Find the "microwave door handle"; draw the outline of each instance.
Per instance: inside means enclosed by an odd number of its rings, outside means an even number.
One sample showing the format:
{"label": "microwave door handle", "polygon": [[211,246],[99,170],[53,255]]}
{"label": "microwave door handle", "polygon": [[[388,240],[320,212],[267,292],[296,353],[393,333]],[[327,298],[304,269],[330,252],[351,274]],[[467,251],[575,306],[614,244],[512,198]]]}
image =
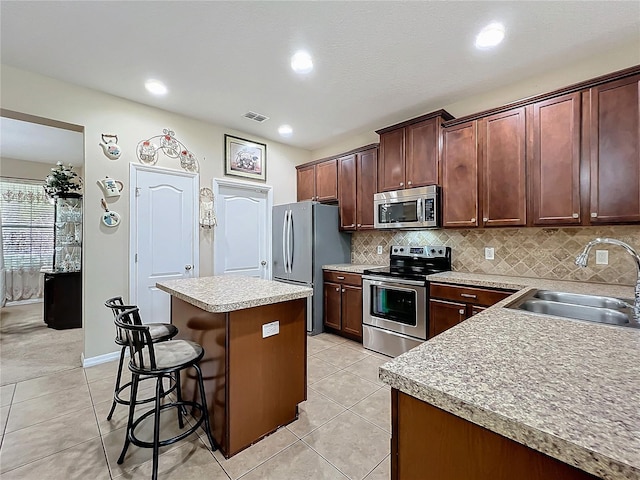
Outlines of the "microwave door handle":
{"label": "microwave door handle", "polygon": [[424,210],[422,204],[423,206],[423,200],[422,198],[418,198],[416,205],[417,211],[417,218],[419,222],[423,222],[424,220]]}
{"label": "microwave door handle", "polygon": [[292,269],[294,253],[295,243],[293,224],[293,213],[290,209],[289,222],[289,233],[288,237],[289,245],[289,273],[292,273]]}
{"label": "microwave door handle", "polygon": [[283,258],[285,273],[289,273],[288,270],[288,255],[287,250],[288,240],[287,235],[288,215],[289,211],[285,210],[283,221],[282,240],[282,248]]}

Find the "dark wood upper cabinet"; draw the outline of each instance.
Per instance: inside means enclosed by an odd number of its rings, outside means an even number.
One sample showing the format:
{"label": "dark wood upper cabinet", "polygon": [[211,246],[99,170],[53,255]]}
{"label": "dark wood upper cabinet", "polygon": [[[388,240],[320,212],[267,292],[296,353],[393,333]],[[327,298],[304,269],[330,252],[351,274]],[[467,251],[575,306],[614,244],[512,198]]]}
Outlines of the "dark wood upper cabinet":
{"label": "dark wood upper cabinet", "polygon": [[591,186],[590,199],[590,220],[591,224],[640,221],[640,100],[639,96],[640,74],[627,78],[590,88],[590,182]]}
{"label": "dark wood upper cabinet", "polygon": [[442,195],[443,211],[443,227],[478,227],[478,166],[477,121],[473,121],[445,129],[443,135]]}
{"label": "dark wood upper cabinet", "polygon": [[297,168],[297,201],[315,200],[315,165],[310,165]]}
{"label": "dark wood upper cabinet", "polygon": [[338,164],[337,159],[333,159],[316,164],[316,200],[322,202],[333,202],[338,200]]}
{"label": "dark wood upper cabinet", "polygon": [[435,184],[440,184],[439,176],[442,122],[454,118],[444,110],[439,110],[405,122],[377,131],[380,136],[380,156],[378,160],[378,192],[411,188]]}
{"label": "dark wood upper cabinet", "polygon": [[406,157],[405,161],[406,183],[406,188],[411,188],[415,187],[435,184],[439,184],[439,178],[438,174],[439,162],[440,129],[441,119],[439,116],[419,123],[407,126],[405,130]]}
{"label": "dark wood upper cabinet", "polygon": [[339,158],[339,175],[338,190],[339,206],[340,230],[356,230],[357,188],[356,190],[357,180],[357,169],[356,154],[351,154],[346,156]]}
{"label": "dark wood upper cabinet", "polygon": [[325,203],[330,203],[338,201],[338,161],[336,158],[316,163],[297,166],[297,201],[314,200]]}
{"label": "dark wood upper cabinet", "polygon": [[526,222],[526,184],[525,167],[526,163],[525,148],[526,143],[525,116],[525,108],[521,107],[513,110],[489,116],[479,121],[481,140],[482,169],[483,173],[482,182],[483,201],[482,206],[482,226],[524,226]]}
{"label": "dark wood upper cabinet", "polygon": [[375,193],[377,193],[377,172],[378,152],[378,148],[372,148],[356,154],[357,165],[356,172],[356,187],[357,191],[356,210],[356,222],[358,230],[368,230],[374,228],[374,215],[373,198]]}
{"label": "dark wood upper cabinet", "polygon": [[404,188],[405,176],[405,131],[401,128],[380,135],[380,157],[378,163],[378,192],[396,190]]}
{"label": "dark wood upper cabinet", "polygon": [[530,176],[530,214],[533,225],[546,225],[559,224],[568,225],[581,223],[580,194],[581,93],[574,93],[536,103],[528,108],[528,165]]}

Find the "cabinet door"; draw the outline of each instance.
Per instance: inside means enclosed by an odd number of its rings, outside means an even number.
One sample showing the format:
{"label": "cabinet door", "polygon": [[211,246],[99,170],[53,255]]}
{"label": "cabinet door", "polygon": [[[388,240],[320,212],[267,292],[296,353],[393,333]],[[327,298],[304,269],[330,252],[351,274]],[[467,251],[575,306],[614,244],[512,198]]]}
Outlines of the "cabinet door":
{"label": "cabinet door", "polygon": [[405,127],[405,142],[406,146],[405,167],[406,188],[409,188],[434,184],[438,184],[438,161],[439,127],[440,117],[436,117],[422,122]]}
{"label": "cabinet door", "polygon": [[478,173],[477,150],[477,123],[474,121],[444,129],[443,167],[442,171],[443,223],[443,227],[478,227]]}
{"label": "cabinet door", "polygon": [[356,155],[352,154],[339,158],[339,165],[338,188],[340,227],[341,230],[356,230],[357,181],[356,176]]}
{"label": "cabinet door", "polygon": [[314,200],[315,198],[315,165],[309,165],[311,166],[301,167],[297,169],[297,201]]}
{"label": "cabinet door", "polygon": [[537,225],[562,224],[577,224],[581,223],[580,206],[580,151],[581,97],[579,92],[533,104],[532,109],[532,136],[528,162],[531,174],[531,202],[532,224]]}
{"label": "cabinet door", "polygon": [[341,328],[341,285],[329,282],[324,282],[323,290],[324,316],[324,324],[335,329],[340,330]]}
{"label": "cabinet door", "polygon": [[342,330],[346,333],[354,335],[361,339],[362,337],[362,288],[346,285],[342,285]]}
{"label": "cabinet door", "polygon": [[640,218],[640,108],[639,90],[640,74],[636,76],[592,88],[590,92],[591,100],[591,112],[590,133],[591,137],[590,168],[591,187],[590,204],[590,223],[639,222]]}
{"label": "cabinet door", "polygon": [[401,128],[380,135],[380,157],[378,163],[378,192],[397,190],[404,188],[405,176],[405,130]]}
{"label": "cabinet door", "polygon": [[338,163],[337,159],[332,159],[330,160],[316,164],[316,200],[323,202],[333,202],[338,200]]}
{"label": "cabinet door", "polygon": [[466,304],[462,303],[439,301],[441,300],[430,300],[429,317],[429,339],[456,325],[466,319]]}
{"label": "cabinet door", "polygon": [[356,182],[357,192],[356,208],[357,208],[356,222],[358,230],[366,230],[374,228],[374,213],[373,198],[375,193],[377,193],[377,160],[378,149],[371,149],[357,154]]}
{"label": "cabinet door", "polygon": [[526,162],[525,151],[525,109],[522,107],[486,117],[479,121],[482,149],[482,166],[483,172],[482,181],[483,201],[482,206],[483,226],[524,226],[526,222],[526,187],[525,166]]}

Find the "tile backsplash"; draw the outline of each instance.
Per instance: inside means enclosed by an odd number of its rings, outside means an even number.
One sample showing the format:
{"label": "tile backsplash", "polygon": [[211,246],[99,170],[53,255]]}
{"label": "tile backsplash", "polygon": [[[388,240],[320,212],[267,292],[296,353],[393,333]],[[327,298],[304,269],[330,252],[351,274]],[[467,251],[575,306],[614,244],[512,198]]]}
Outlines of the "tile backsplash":
{"label": "tile backsplash", "polygon": [[[355,232],[352,237],[351,263],[362,264],[388,264],[389,247],[394,244],[417,245],[444,245],[452,248],[453,271],[504,275],[631,285],[635,284],[637,272],[635,261],[623,248],[612,245],[596,245],[590,253],[588,266],[584,269],[576,266],[574,260],[590,240],[599,237],[615,238],[631,245],[636,251],[640,252],[640,225],[626,226],[541,228],[509,228],[452,230],[448,229],[409,231],[381,231]],[[609,265],[596,265],[595,250],[609,250]],[[484,260],[484,247],[495,248],[495,260]],[[376,249],[381,244],[384,254],[378,255]]]}

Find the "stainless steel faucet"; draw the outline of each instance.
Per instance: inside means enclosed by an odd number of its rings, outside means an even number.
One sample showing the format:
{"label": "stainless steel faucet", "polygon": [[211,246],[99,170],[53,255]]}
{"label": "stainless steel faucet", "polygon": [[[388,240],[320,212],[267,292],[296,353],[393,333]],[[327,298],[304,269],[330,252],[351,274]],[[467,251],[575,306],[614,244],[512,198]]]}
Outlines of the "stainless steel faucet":
{"label": "stainless steel faucet", "polygon": [[635,260],[637,269],[637,278],[635,288],[635,299],[633,307],[632,305],[634,318],[635,322],[640,322],[640,255],[629,245],[616,239],[606,238],[596,238],[588,243],[581,254],[576,257],[575,264],[581,267],[587,267],[588,255],[592,247],[597,244],[610,244],[619,246],[625,249]]}

